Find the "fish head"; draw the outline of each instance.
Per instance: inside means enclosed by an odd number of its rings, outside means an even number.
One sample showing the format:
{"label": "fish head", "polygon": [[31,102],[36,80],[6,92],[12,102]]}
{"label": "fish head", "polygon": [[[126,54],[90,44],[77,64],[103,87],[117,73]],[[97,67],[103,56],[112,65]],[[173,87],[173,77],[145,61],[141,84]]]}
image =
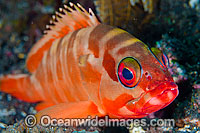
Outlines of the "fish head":
{"label": "fish head", "polygon": [[104,56],[104,60],[103,64],[105,69],[102,75],[99,93],[100,99],[105,109],[109,115],[114,117],[133,118],[141,118],[153,112],[160,110],[168,105],[177,97],[178,93],[178,86],[174,83],[173,79],[168,70],[168,66],[169,62],[167,56],[160,50],[156,48],[150,48],[142,42],[136,42],[134,44],[119,48],[118,50],[112,51],[107,51],[107,55]]}

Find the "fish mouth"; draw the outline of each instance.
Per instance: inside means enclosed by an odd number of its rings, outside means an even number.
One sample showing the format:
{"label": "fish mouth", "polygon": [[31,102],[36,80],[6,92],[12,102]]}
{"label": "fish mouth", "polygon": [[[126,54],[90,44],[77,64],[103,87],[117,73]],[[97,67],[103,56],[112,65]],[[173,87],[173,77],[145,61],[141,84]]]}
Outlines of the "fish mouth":
{"label": "fish mouth", "polygon": [[171,103],[178,95],[179,91],[178,90],[178,86],[173,82],[172,82],[167,81],[160,84],[156,87],[150,91],[141,96],[140,98],[129,101],[126,105],[127,109],[137,114],[141,114],[146,115],[153,112],[157,111],[165,107]]}

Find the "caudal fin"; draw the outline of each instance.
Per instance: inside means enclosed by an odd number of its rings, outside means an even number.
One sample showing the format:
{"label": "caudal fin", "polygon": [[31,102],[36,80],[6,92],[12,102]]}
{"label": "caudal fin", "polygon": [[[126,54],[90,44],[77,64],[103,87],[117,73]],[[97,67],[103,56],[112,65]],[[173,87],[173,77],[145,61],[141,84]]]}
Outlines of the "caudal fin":
{"label": "caudal fin", "polygon": [[0,91],[3,92],[11,94],[13,96],[17,97],[19,99],[29,102],[34,102],[41,101],[41,99],[38,94],[34,88],[31,84],[30,80],[30,76],[26,74],[20,74],[16,75],[11,75],[1,76],[0,79]]}

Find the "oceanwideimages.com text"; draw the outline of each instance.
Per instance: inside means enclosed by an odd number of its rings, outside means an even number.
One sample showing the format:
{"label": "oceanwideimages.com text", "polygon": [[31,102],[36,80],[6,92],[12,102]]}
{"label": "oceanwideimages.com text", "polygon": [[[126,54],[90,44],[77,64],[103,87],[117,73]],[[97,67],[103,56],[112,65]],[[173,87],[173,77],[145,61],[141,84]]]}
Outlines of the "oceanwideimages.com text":
{"label": "oceanwideimages.com text", "polygon": [[[66,118],[64,119],[62,118],[58,119],[49,117],[51,116],[45,115],[43,116],[42,116],[39,122],[40,125],[46,127],[52,126],[53,127],[67,127],[76,126],[80,126],[91,127],[89,126],[98,127],[110,127],[121,126],[125,126],[130,129],[131,128],[140,126],[145,127],[149,126],[158,127],[174,127],[175,125],[175,120],[173,119],[149,119],[151,120],[145,119],[112,119],[107,116],[100,118],[97,116],[94,117],[96,118],[91,118],[93,117],[89,116],[86,118],[78,118],[74,119],[70,118]],[[25,123],[28,127],[32,127],[36,125],[36,121],[37,121],[34,115],[28,115],[25,119]]]}

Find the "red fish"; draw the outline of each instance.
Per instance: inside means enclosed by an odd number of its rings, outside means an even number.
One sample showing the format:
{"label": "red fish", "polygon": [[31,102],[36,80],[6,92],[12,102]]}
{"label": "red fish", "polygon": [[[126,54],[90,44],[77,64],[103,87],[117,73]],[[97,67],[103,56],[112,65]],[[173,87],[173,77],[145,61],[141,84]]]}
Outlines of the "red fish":
{"label": "red fish", "polygon": [[71,4],[73,8],[65,6],[65,9],[60,9],[64,14],[58,13],[57,20],[44,37],[34,45],[29,54],[26,62],[27,68],[31,74],[8,75],[0,77],[0,90],[10,94],[22,100],[29,102],[41,102],[35,107],[39,111],[36,116],[39,118],[42,115],[48,115],[54,118],[86,118],[88,115],[93,116],[102,116],[109,115],[110,117],[125,118],[140,118],[146,116],[150,113],[160,110],[170,104],[178,96],[178,88],[167,69],[168,67],[168,58],[163,52],[155,48],[150,48],[139,40],[125,31],[121,29],[102,24],[98,21],[93,12],[89,9],[89,13],[83,8],[79,4],[75,5]]}

